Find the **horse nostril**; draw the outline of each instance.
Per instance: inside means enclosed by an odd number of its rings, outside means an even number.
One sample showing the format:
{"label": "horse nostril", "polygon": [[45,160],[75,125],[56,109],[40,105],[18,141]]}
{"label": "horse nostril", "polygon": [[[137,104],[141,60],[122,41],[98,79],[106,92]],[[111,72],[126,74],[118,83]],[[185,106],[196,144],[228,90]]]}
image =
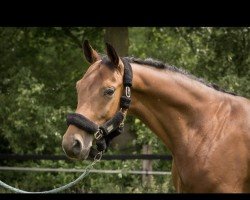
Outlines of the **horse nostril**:
{"label": "horse nostril", "polygon": [[81,142],[77,139],[75,139],[73,143],[72,149],[74,154],[77,155],[79,155],[81,151],[82,147]]}

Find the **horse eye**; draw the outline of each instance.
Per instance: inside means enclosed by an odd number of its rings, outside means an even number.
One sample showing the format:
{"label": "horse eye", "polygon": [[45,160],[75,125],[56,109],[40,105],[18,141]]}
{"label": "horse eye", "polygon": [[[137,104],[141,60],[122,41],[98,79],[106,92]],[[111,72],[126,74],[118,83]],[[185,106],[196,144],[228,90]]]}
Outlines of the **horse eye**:
{"label": "horse eye", "polygon": [[105,88],[104,95],[108,96],[112,96],[114,94],[115,90],[115,88],[107,88],[106,90]]}

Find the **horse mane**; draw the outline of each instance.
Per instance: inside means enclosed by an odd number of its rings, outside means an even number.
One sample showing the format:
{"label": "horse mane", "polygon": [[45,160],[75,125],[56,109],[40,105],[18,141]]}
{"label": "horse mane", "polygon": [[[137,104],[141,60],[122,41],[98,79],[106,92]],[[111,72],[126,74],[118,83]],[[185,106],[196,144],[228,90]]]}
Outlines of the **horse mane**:
{"label": "horse mane", "polygon": [[160,69],[164,69],[182,74],[205,85],[218,91],[236,96],[237,96],[237,94],[233,92],[227,91],[224,89],[213,83],[208,82],[201,78],[197,78],[197,77],[191,74],[187,71],[181,68],[177,68],[176,66],[171,66],[158,60],[153,59],[151,58],[147,58],[144,60],[139,58],[131,57],[124,57],[127,61],[131,63],[135,63],[139,64],[146,65]]}
{"label": "horse mane", "polygon": [[[201,78],[197,78],[197,77],[191,74],[187,71],[181,68],[175,66],[171,66],[161,61],[150,58],[143,59],[132,57],[123,57],[123,59],[125,59],[130,63],[135,63],[143,65],[147,65],[151,67],[154,67],[160,69],[164,69],[182,74],[188,77],[193,80],[195,80],[205,85],[218,91],[236,96],[238,96],[237,94],[233,92],[227,91],[224,89],[213,83],[208,82]],[[102,56],[102,60],[105,64],[109,65],[111,64],[110,61],[106,55],[100,55]]]}

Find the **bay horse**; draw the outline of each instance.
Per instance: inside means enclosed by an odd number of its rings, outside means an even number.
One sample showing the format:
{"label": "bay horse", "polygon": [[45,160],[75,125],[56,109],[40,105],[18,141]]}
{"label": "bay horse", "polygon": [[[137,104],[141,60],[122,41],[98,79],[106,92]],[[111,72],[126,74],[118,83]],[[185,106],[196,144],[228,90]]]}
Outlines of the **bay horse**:
{"label": "bay horse", "polygon": [[[139,59],[132,57],[120,58],[112,46],[106,43],[107,56],[100,56],[86,40],[83,45],[85,56],[90,66],[84,75],[76,84],[78,99],[76,113],[86,118],[98,126],[110,120],[120,109],[120,98],[124,93],[123,79],[125,66],[123,59],[127,60],[132,69],[131,107],[125,111],[139,118],[160,138],[171,152],[173,157],[172,168],[172,174],[174,186],[177,192],[192,193],[235,193],[250,192],[250,100],[225,91],[212,84],[203,81],[180,69],[152,59]],[[62,146],[67,156],[76,159],[87,159],[91,152],[91,148],[97,140],[93,135],[70,123],[63,137]]]}

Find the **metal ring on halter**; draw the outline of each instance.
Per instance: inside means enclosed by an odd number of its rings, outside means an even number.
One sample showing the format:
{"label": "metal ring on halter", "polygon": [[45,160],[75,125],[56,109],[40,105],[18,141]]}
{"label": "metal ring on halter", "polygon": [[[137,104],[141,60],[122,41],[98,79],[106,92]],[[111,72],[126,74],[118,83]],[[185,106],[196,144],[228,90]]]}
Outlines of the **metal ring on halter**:
{"label": "metal ring on halter", "polygon": [[131,96],[131,91],[130,87],[126,86],[125,91],[126,97],[130,98]]}
{"label": "metal ring on halter", "polygon": [[100,128],[95,134],[94,132],[94,136],[96,140],[98,140],[102,138],[103,136],[103,132]]}
{"label": "metal ring on halter", "polygon": [[[97,153],[94,158],[94,161],[100,161],[102,157],[102,151],[101,151]],[[99,156],[99,157],[98,158],[98,156]]]}

